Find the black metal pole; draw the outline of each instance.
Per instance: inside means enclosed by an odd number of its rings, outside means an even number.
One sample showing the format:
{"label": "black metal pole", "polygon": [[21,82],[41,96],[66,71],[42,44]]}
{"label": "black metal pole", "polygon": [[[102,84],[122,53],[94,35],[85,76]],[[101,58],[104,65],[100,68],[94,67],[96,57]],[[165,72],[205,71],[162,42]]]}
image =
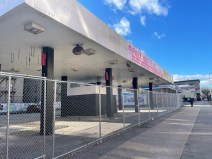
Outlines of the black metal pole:
{"label": "black metal pole", "polygon": [[139,108],[138,103],[139,105],[138,98],[138,78],[136,77],[134,77],[132,82],[134,91],[134,98],[135,108],[135,112],[139,112]]}
{"label": "black metal pole", "polygon": [[[42,81],[42,85],[41,102],[41,109],[40,134],[43,135],[44,133],[44,127],[45,129],[46,135],[51,135],[53,131],[53,118],[54,100],[54,82],[50,81],[47,80],[46,83],[46,88],[44,88],[45,84],[44,83],[45,81]],[[44,47],[42,51],[42,76],[51,79],[55,78],[54,77],[54,49],[48,47]],[[46,92],[46,97],[44,94],[44,89]],[[45,122],[45,127],[44,124],[44,120]],[[46,101],[45,103],[43,102]],[[44,119],[45,117],[45,121]],[[47,111],[44,111],[45,110]]]}
{"label": "black metal pole", "polygon": [[113,117],[114,115],[114,110],[113,99],[113,95],[112,80],[112,68],[106,68],[105,71],[106,88],[106,105],[107,113],[107,117]]}

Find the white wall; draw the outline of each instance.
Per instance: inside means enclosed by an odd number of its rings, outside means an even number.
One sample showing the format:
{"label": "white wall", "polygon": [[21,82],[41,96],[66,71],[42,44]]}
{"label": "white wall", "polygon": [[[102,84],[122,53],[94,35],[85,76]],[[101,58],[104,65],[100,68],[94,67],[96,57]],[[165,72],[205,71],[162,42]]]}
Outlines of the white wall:
{"label": "white wall", "polygon": [[[82,86],[71,88],[69,83],[68,85],[67,83],[67,96],[78,95],[82,95],[95,94],[99,94],[100,91],[102,95],[103,94],[106,94],[106,87],[103,86],[103,88],[102,86],[99,92],[99,86]],[[118,95],[118,91],[117,88],[113,88],[113,95]]]}

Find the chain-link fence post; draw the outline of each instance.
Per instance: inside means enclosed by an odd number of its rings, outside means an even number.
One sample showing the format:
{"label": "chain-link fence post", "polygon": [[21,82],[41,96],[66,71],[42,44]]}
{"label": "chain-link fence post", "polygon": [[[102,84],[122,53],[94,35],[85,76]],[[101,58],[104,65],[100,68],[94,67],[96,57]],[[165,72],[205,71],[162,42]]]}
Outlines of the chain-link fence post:
{"label": "chain-link fence post", "polygon": [[169,109],[171,113],[172,111],[171,98],[171,93],[169,93]]}
{"label": "chain-link fence post", "polygon": [[165,111],[164,110],[164,93],[161,93],[162,106],[161,106],[163,111],[162,115],[164,115]]}
{"label": "chain-link fence post", "polygon": [[7,101],[8,99],[7,104],[7,122],[6,137],[6,158],[9,159],[9,132],[10,118],[10,100],[11,86],[11,76],[8,76],[8,97]]}
{"label": "chain-link fence post", "polygon": [[171,93],[170,96],[170,101],[171,109],[171,113],[173,110],[173,98],[172,100],[173,97]]}
{"label": "chain-link fence post", "polygon": [[151,119],[151,113],[150,100],[150,95],[149,94],[150,92],[148,90],[147,95],[147,103],[149,110],[149,119]]}
{"label": "chain-link fence post", "polygon": [[155,104],[157,108],[157,118],[159,116],[158,113],[158,92],[155,92]]}
{"label": "chain-link fence post", "polygon": [[172,94],[172,102],[173,112],[175,109],[175,96],[176,95]]}
{"label": "chain-link fence post", "polygon": [[44,79],[43,83],[44,81],[44,85],[43,92],[44,90],[43,96],[44,105],[43,103],[44,106],[43,109],[43,137],[44,141],[43,150],[44,156],[46,156],[46,95],[47,81],[45,77]]}
{"label": "chain-link fence post", "polygon": [[172,109],[173,111],[175,106],[174,105],[175,100],[174,99],[174,94],[172,94],[172,101],[171,99],[172,103]]}
{"label": "chain-link fence post", "polygon": [[56,97],[57,85],[57,81],[54,81],[54,94],[53,109],[53,133],[52,131],[53,135],[52,133],[53,141],[52,145],[53,143],[52,148],[52,156],[54,159],[55,151],[55,133],[56,129],[55,124],[56,119],[55,121],[56,115],[55,117],[56,113]]}
{"label": "chain-link fence post", "polygon": [[170,93],[168,93],[168,102],[169,112],[171,112],[171,108],[170,99]]}
{"label": "chain-link fence post", "polygon": [[179,93],[178,95],[178,107],[182,106],[181,105],[181,102],[180,101],[181,97]]}
{"label": "chain-link fence post", "polygon": [[172,100],[173,110],[175,110],[175,94],[172,94]]}
{"label": "chain-link fence post", "polygon": [[171,93],[169,93],[169,100],[170,112],[172,112],[172,104],[171,97]]}
{"label": "chain-link fence post", "polygon": [[171,99],[172,111],[174,110],[174,94],[171,94]]}
{"label": "chain-link fence post", "polygon": [[168,97],[169,105],[168,103],[169,107],[169,112],[173,111],[172,110],[171,105],[171,93],[169,93],[169,99]]}
{"label": "chain-link fence post", "polygon": [[138,106],[137,104],[138,110],[138,117],[139,123],[138,121],[139,127],[141,122],[141,118],[140,114],[141,116],[140,109],[139,99],[140,95],[139,88],[137,90],[137,98],[138,102],[137,100]]}
{"label": "chain-link fence post", "polygon": [[122,92],[122,96],[123,110],[123,127],[125,131],[125,106],[124,99],[125,101],[124,97],[125,98],[123,91]]}
{"label": "chain-link fence post", "polygon": [[179,98],[178,93],[176,93],[177,97],[177,108],[179,108]]}
{"label": "chain-link fence post", "polygon": [[168,101],[168,93],[166,93],[166,101],[167,113],[169,112]]}
{"label": "chain-link fence post", "polygon": [[101,85],[99,85],[99,138],[103,137],[102,136],[102,126],[101,128],[102,124],[101,126],[102,123],[101,121],[102,119],[101,113],[102,114],[101,108],[102,110],[101,101]]}
{"label": "chain-link fence post", "polygon": [[176,96],[177,94],[177,108],[179,108],[179,97],[177,92]]}

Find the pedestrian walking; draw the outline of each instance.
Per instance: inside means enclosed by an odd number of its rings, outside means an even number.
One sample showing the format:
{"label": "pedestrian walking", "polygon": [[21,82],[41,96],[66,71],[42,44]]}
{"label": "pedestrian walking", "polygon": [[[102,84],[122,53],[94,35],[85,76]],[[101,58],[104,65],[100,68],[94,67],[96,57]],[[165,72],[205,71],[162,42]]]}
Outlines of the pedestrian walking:
{"label": "pedestrian walking", "polygon": [[194,99],[195,98],[190,98],[190,103],[192,108],[193,107]]}

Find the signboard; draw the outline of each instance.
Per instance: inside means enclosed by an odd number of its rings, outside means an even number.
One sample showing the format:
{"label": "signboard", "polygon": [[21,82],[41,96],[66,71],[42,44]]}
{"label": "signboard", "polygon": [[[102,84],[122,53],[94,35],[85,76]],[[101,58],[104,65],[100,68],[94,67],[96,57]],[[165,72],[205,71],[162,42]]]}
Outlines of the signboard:
{"label": "signboard", "polygon": [[[31,106],[29,105],[35,105],[39,103],[11,103],[10,106],[10,112],[14,113],[17,112],[23,112],[27,111],[27,107]],[[0,103],[0,114],[3,113],[7,113],[7,104],[5,103]],[[55,105],[54,105],[56,109],[61,109],[61,102],[55,102]]]}
{"label": "signboard", "polygon": [[[35,105],[38,103],[11,103],[10,106],[10,112],[14,112],[12,113],[17,112],[25,112],[30,105]],[[0,113],[6,113],[7,111],[7,104],[5,103],[0,103]]]}
{"label": "signboard", "polygon": [[[124,105],[127,106],[134,106],[135,105],[134,98],[134,93],[123,93],[124,101]],[[145,94],[141,94],[139,97],[139,105],[147,105],[147,95]]]}
{"label": "signboard", "polygon": [[[26,111],[26,108],[32,103],[27,104],[21,103],[11,103],[10,106],[10,112],[17,112]],[[6,113],[7,111],[7,104],[3,103],[2,105],[0,102],[0,113]]]}
{"label": "signboard", "polygon": [[[106,87],[102,86],[100,90],[99,91],[99,86],[95,85],[87,85],[89,86],[84,85],[69,83],[67,83],[67,96],[83,95],[96,94],[100,94],[98,93],[105,94],[106,94]],[[113,89],[113,95],[118,95],[118,91],[117,88],[113,88],[112,91]]]}
{"label": "signboard", "polygon": [[128,55],[129,59],[140,66],[141,66],[145,68],[155,74],[172,82],[173,81],[172,76],[171,76],[158,65],[143,53],[135,48],[131,45],[129,43],[128,48]]}

